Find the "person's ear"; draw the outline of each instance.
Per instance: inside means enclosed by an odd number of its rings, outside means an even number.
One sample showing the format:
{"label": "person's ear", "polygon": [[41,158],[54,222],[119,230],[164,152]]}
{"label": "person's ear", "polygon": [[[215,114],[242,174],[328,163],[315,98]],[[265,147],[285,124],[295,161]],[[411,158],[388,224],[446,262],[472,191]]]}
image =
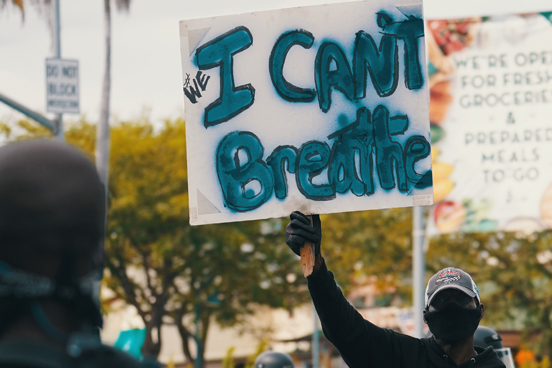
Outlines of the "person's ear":
{"label": "person's ear", "polygon": [[480,321],[483,317],[484,313],[484,309],[485,309],[483,304],[481,302],[480,307],[481,312],[481,316]]}
{"label": "person's ear", "polygon": [[426,318],[425,319],[426,309],[424,309],[423,312],[423,320],[425,324],[428,324]]}

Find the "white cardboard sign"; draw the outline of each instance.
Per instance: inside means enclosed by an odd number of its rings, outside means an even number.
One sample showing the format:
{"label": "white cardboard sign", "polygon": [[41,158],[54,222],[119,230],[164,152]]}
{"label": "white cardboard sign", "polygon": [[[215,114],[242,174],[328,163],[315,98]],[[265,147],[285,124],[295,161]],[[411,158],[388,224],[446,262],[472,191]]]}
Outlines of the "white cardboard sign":
{"label": "white cardboard sign", "polygon": [[55,59],[46,59],[46,83],[47,111],[54,113],[73,113],[77,114],[80,112],[79,87],[79,68],[77,60]]}
{"label": "white cardboard sign", "polygon": [[433,204],[428,109],[428,94],[422,11],[422,2],[409,0],[355,2],[294,8],[184,21],[180,22],[183,83],[186,116],[190,221],[192,225],[238,221],[287,216],[293,209],[307,213],[328,213]]}

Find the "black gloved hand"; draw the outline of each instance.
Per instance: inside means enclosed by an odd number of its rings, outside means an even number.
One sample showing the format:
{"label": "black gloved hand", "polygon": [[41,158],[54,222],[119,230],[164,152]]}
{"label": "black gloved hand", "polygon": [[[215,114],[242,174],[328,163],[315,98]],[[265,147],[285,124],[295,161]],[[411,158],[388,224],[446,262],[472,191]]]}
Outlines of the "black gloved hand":
{"label": "black gloved hand", "polygon": [[308,217],[297,211],[293,211],[290,216],[290,222],[286,228],[286,243],[294,253],[300,256],[300,248],[304,245],[305,241],[309,241],[313,243],[315,247],[315,256],[319,254],[322,235],[321,232],[321,224],[319,215],[312,215],[313,225],[311,226]]}

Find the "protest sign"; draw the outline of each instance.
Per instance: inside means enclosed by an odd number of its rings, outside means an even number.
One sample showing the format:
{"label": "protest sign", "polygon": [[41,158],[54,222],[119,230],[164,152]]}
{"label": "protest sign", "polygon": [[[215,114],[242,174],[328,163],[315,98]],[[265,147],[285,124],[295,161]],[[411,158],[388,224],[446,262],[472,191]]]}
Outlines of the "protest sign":
{"label": "protest sign", "polygon": [[194,225],[287,216],[293,209],[307,213],[327,213],[432,204],[432,190],[428,111],[428,90],[421,2],[384,0],[356,2],[293,8],[186,21],[180,22],[183,86],[186,114],[190,223]]}
{"label": "protest sign", "polygon": [[431,234],[459,231],[470,232],[493,231],[537,231],[552,227],[552,125],[549,118],[552,105],[552,48],[548,46],[552,37],[552,26],[549,13],[542,13],[456,20],[433,20],[428,22],[428,44],[430,84],[430,115],[432,134],[435,205],[432,211],[429,229]]}
{"label": "protest sign", "polygon": [[55,113],[79,113],[80,108],[79,103],[79,81],[78,60],[56,59],[46,59],[46,83],[47,111]]}

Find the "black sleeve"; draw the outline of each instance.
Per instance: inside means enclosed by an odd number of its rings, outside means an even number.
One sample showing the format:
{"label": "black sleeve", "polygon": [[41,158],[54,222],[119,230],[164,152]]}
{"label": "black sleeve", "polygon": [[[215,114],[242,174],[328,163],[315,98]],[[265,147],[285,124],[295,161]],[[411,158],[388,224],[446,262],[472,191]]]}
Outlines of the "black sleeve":
{"label": "black sleeve", "polygon": [[346,364],[352,368],[393,368],[408,367],[409,356],[413,359],[412,363],[419,364],[417,352],[412,356],[412,349],[419,348],[419,340],[400,334],[388,329],[381,328],[364,319],[360,314],[346,299],[337,285],[332,274],[323,263],[317,273],[312,275],[307,278],[309,290],[321,322],[323,332],[330,342],[337,348]]}

